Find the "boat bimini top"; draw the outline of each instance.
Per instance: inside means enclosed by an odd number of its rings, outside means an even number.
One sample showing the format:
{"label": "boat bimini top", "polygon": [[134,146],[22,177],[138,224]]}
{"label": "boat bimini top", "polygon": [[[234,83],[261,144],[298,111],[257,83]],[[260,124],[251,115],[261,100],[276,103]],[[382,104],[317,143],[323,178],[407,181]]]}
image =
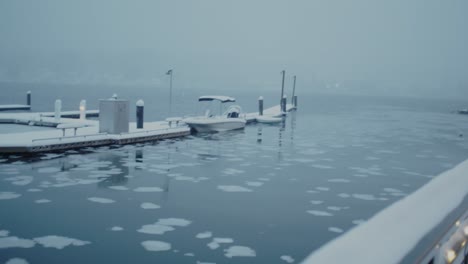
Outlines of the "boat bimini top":
{"label": "boat bimini top", "polygon": [[222,103],[231,102],[235,102],[235,98],[227,96],[202,96],[200,97],[199,97],[198,101],[212,101],[216,100],[221,102]]}

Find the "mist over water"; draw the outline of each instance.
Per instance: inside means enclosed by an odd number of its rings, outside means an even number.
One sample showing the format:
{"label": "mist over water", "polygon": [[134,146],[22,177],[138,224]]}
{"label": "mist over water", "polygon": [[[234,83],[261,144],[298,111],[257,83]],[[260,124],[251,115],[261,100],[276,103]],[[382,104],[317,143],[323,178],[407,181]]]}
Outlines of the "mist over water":
{"label": "mist over water", "polygon": [[468,95],[468,37],[465,33],[468,18],[465,14],[468,3],[462,0],[449,1],[376,1],[368,0],[346,1],[248,1],[222,2],[213,0],[193,1],[90,1],[66,2],[54,0],[38,1],[1,1],[0,6],[0,82],[13,82],[79,84],[95,84],[166,87],[168,80],[164,74],[169,69],[174,68],[175,86],[188,90],[208,88],[224,91],[236,90],[267,89],[279,87],[281,70],[287,69],[287,83],[291,86],[291,75],[298,75],[298,85],[306,92],[438,97],[455,97]]}

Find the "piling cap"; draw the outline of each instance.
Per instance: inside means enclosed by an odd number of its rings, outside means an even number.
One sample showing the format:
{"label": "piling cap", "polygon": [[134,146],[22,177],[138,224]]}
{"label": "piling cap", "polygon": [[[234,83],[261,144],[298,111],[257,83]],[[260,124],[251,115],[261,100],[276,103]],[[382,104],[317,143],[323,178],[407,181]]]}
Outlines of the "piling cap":
{"label": "piling cap", "polygon": [[283,98],[287,98],[287,95],[283,95]]}
{"label": "piling cap", "polygon": [[80,103],[80,105],[86,105],[86,100],[81,100]]}
{"label": "piling cap", "polygon": [[144,101],[140,99],[140,101],[139,99],[136,103],[136,106],[143,107],[144,105]]}
{"label": "piling cap", "polygon": [[263,100],[263,96],[260,96],[258,100]]}
{"label": "piling cap", "polygon": [[31,94],[31,91],[28,91],[27,94]]}
{"label": "piling cap", "polygon": [[116,100],[117,98],[117,94],[113,94],[111,98],[112,99]]}

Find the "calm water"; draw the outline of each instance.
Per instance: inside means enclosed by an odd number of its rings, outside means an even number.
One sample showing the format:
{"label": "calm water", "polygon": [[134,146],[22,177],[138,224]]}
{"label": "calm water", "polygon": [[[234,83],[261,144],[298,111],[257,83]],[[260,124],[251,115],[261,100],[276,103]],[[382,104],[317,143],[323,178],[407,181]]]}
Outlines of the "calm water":
{"label": "calm water", "polygon": [[[242,131],[191,136],[181,139],[145,144],[70,151],[64,154],[47,154],[26,159],[15,156],[0,156],[0,264],[15,257],[35,263],[276,263],[299,262],[313,250],[364,221],[380,210],[414,191],[439,173],[468,158],[468,117],[450,113],[468,102],[428,100],[311,95],[299,97],[299,110],[289,115],[282,125],[250,125]],[[167,93],[148,88],[137,89],[80,87],[72,90],[53,86],[10,86],[1,87],[9,95],[0,97],[0,103],[20,103],[28,89],[33,91],[34,111],[51,111],[55,98],[63,98],[65,109],[74,110],[81,99],[87,99],[89,108],[97,108],[97,99],[107,97],[115,92],[133,102],[140,98],[145,99],[147,120],[160,120],[168,115]],[[180,115],[197,109],[195,101],[198,94],[178,92],[173,113]],[[244,109],[255,110],[257,96],[264,95],[266,106],[275,103],[276,94],[253,94],[229,94],[238,98]]]}

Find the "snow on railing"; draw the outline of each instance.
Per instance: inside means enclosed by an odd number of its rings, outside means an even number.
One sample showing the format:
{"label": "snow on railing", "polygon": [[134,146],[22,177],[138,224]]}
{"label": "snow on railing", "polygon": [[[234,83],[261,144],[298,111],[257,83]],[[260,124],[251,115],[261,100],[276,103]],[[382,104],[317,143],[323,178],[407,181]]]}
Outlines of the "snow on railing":
{"label": "snow on railing", "polygon": [[[468,194],[468,159],[452,169],[444,172],[413,193],[378,213],[366,222],[358,226],[341,236],[333,240],[311,254],[303,263],[370,263],[389,264],[400,263],[404,257],[410,253],[426,235],[439,225],[451,212],[460,207],[464,210],[468,210],[468,204],[463,204]],[[464,219],[456,223],[457,228],[455,242],[450,239],[440,246],[439,256],[430,263],[454,263],[458,259],[463,259],[462,255],[467,246],[468,234],[468,222]]]}

